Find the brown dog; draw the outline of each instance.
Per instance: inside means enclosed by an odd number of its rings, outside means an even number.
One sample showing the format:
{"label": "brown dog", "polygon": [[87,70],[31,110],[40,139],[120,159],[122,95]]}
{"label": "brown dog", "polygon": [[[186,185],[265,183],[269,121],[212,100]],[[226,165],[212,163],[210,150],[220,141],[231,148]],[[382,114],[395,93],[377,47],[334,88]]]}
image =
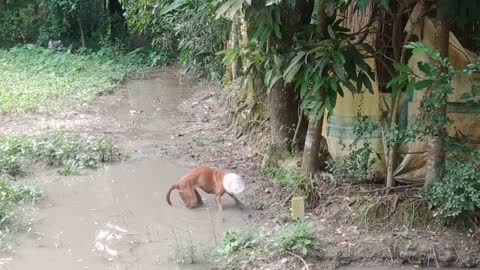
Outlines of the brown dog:
{"label": "brown dog", "polygon": [[225,192],[234,199],[237,205],[241,206],[240,201],[232,194],[237,194],[243,192],[244,188],[244,184],[242,179],[238,174],[228,173],[209,167],[198,167],[184,176],[174,185],[169,189],[166,196],[166,200],[169,205],[172,205],[170,198],[171,193],[174,189],[178,189],[180,196],[188,208],[194,208],[203,203],[202,199],[196,188],[200,188],[207,193],[215,194],[215,199],[219,210],[222,211],[221,198]]}

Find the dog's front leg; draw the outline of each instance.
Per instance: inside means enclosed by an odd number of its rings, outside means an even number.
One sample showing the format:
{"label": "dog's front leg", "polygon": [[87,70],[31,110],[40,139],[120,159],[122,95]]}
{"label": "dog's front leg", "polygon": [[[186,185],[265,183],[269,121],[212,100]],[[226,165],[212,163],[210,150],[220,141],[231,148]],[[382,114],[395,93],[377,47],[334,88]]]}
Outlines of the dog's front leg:
{"label": "dog's front leg", "polygon": [[216,199],[217,206],[219,210],[219,211],[223,211],[223,208],[221,202],[221,195],[217,195],[216,193],[215,201]]}
{"label": "dog's front leg", "polygon": [[235,198],[237,197],[232,194],[227,192],[226,192],[235,202],[242,210],[243,208],[243,204],[237,199],[239,198]]}

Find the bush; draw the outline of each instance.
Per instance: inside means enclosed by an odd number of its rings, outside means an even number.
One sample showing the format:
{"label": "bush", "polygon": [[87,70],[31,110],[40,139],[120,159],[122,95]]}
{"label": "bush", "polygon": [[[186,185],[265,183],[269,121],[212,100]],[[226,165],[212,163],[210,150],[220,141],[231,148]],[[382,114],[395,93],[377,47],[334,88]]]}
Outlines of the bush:
{"label": "bush", "polygon": [[448,158],[443,169],[444,173],[443,178],[434,182],[421,194],[421,198],[425,200],[431,209],[436,209],[442,215],[450,217],[455,217],[466,212],[480,210],[480,170],[462,157],[455,156]]}
{"label": "bush", "polygon": [[231,229],[226,231],[222,243],[218,246],[216,250],[218,254],[222,255],[223,257],[227,257],[246,249],[253,248],[257,242],[257,237],[253,230],[244,226],[243,228]]}
{"label": "bush", "polygon": [[297,220],[287,225],[279,232],[274,241],[274,249],[279,252],[283,252],[288,251],[295,253],[299,253],[303,255],[309,255],[314,249],[314,243],[315,229],[313,223],[304,222],[304,221]]}

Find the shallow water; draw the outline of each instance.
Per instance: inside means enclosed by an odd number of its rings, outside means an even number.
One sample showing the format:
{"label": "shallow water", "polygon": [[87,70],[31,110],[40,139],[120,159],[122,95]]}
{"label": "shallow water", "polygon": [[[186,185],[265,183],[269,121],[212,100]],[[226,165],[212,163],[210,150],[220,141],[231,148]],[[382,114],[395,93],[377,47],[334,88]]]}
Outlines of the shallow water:
{"label": "shallow water", "polygon": [[[130,269],[134,270],[173,269],[178,268],[169,261],[175,256],[176,241],[193,241],[185,246],[196,248],[194,258],[196,264],[182,267],[184,269],[207,269],[202,263],[205,259],[206,251],[220,240],[225,229],[244,223],[243,214],[228,196],[223,196],[224,212],[220,214],[215,207],[213,196],[200,191],[205,201],[205,206],[192,210],[185,208],[176,191],[172,193],[172,207],[166,204],[165,195],[170,186],[191,168],[183,167],[171,161],[159,160],[140,160],[110,165],[95,171],[88,172],[82,176],[61,177],[53,173],[46,173],[37,180],[44,185],[46,197],[37,211],[34,224],[30,231],[18,237],[18,244],[14,253],[0,259],[0,269],[26,270],[30,269],[61,270],[72,269]],[[176,79],[166,76],[154,79],[131,81],[118,93],[119,99],[112,108],[105,108],[105,112],[124,123],[127,131],[122,135],[120,145],[125,150],[132,150],[169,141],[173,131],[169,127],[174,123],[178,105],[189,92],[189,88],[178,83]]]}
{"label": "shallow water", "polygon": [[[19,239],[20,244],[18,251],[8,269],[44,269],[54,270],[75,269],[173,269],[168,260],[174,257],[175,240],[181,238],[188,239],[189,229],[195,247],[201,249],[213,246],[227,227],[242,224],[242,214],[230,198],[224,197],[225,212],[222,214],[216,210],[212,196],[204,196],[206,206],[193,210],[186,209],[175,191],[172,195],[172,207],[165,203],[165,192],[187,169],[163,160],[151,160],[114,165],[107,167],[88,176],[61,178],[47,185],[46,190],[48,197],[38,213],[39,222],[34,226],[32,231]],[[108,247],[109,252],[95,247],[97,242]],[[195,258],[202,261],[203,255],[200,249]],[[109,240],[101,235],[115,233]]]}

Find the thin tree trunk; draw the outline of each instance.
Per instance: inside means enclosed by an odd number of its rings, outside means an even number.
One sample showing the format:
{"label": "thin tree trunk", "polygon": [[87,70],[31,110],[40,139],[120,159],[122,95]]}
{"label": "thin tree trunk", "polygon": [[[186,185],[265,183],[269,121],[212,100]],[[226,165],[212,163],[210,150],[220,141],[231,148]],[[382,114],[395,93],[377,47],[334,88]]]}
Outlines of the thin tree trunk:
{"label": "thin tree trunk", "polygon": [[301,169],[309,173],[313,173],[320,167],[319,160],[319,152],[321,141],[321,136],[323,120],[323,116],[317,124],[311,120],[309,121],[308,126],[303,155],[302,160]]}
{"label": "thin tree trunk", "polygon": [[[305,142],[304,150],[302,158],[302,169],[308,173],[314,173],[318,169],[319,165],[319,149],[321,141],[322,122],[318,123],[310,120],[308,126]],[[323,35],[322,38],[324,37],[327,31],[328,26],[327,21],[326,6],[322,4],[323,5],[319,5],[317,12],[317,19],[320,33]],[[322,118],[318,121],[323,121],[323,116]]]}
{"label": "thin tree trunk", "polygon": [[86,42],[82,24],[81,19],[78,19],[79,28],[80,32],[80,39],[82,46],[82,47],[86,47]]}
{"label": "thin tree trunk", "polygon": [[[430,136],[428,141],[428,145],[427,168],[426,177],[424,187],[428,187],[434,181],[442,177],[442,166],[445,161],[445,148],[444,137],[446,134],[446,130],[441,127],[432,127],[437,129],[436,132],[437,136]],[[441,18],[441,26],[439,38],[439,45],[440,53],[443,58],[448,57],[449,47],[449,34],[450,30],[449,26],[448,19],[444,14]],[[430,112],[436,114],[440,117],[446,117],[446,102],[449,98],[447,96],[445,102],[439,109]],[[436,91],[433,88],[432,91]]]}

